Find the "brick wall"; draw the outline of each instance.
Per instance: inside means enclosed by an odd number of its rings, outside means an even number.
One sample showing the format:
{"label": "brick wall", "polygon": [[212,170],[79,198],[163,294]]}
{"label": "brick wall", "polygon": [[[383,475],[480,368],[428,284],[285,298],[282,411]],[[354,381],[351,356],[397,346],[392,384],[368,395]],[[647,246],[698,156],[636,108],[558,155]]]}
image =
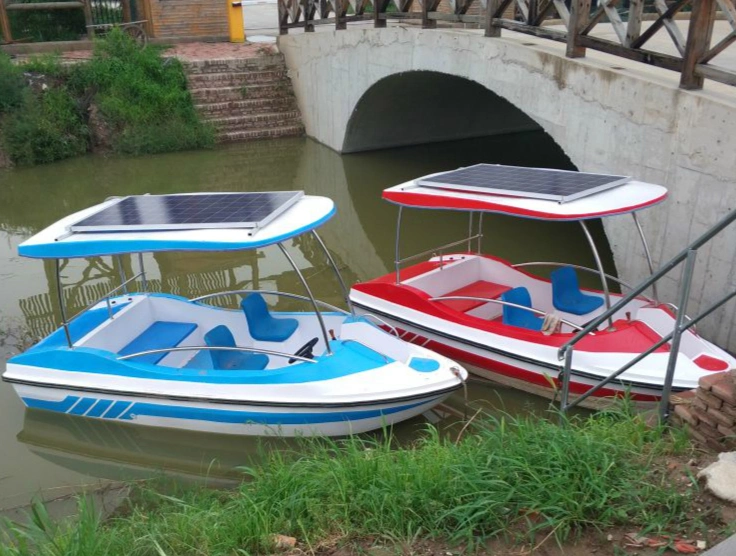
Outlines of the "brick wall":
{"label": "brick wall", "polygon": [[719,451],[736,450],[736,371],[719,372],[700,378],[698,389],[673,396],[674,412],[674,420],[680,424],[686,426],[689,434],[693,439],[710,448]]}
{"label": "brick wall", "polygon": [[148,0],[149,6],[152,32],[154,37],[181,37],[224,38],[229,35],[226,0]]}

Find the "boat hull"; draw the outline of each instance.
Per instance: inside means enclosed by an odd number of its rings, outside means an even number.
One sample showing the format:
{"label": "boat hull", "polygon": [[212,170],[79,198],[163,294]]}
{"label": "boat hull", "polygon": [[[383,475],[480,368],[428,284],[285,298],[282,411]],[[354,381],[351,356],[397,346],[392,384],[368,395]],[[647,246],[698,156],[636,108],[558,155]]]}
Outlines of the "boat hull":
{"label": "boat hull", "polygon": [[448,397],[452,391],[435,392],[419,398],[319,407],[295,407],[256,405],[238,402],[228,403],[188,400],[172,400],[147,398],[137,395],[113,395],[84,392],[63,388],[24,384],[13,384],[17,394],[28,408],[108,421],[160,427],[229,434],[261,436],[344,436],[381,428],[420,415]]}
{"label": "boat hull", "polygon": [[[354,307],[359,314],[376,314],[396,329],[404,341],[424,347],[465,364],[469,373],[491,381],[552,399],[558,398],[561,385],[559,368],[553,368],[529,357],[514,357],[515,354],[505,354],[500,350],[494,350],[487,346],[477,344],[459,335],[455,336],[393,316],[374,307],[367,307],[353,301]],[[636,385],[621,381],[614,381],[590,396],[579,405],[583,407],[598,409],[610,406],[613,400],[627,395],[639,405],[652,405],[661,399],[661,385]],[[574,400],[600,382],[601,376],[585,377],[574,373],[570,382],[570,399]],[[671,391],[676,392],[686,390],[675,386]]]}

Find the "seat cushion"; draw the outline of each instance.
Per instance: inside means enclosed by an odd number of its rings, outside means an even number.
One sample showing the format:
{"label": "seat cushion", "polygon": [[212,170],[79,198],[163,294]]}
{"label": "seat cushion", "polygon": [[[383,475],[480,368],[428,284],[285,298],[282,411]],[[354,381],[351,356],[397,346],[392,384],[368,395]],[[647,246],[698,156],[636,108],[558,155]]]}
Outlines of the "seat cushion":
{"label": "seat cushion", "polygon": [[259,293],[254,293],[247,296],[241,303],[241,307],[245,314],[250,334],[253,339],[261,341],[282,342],[288,339],[298,327],[298,323],[297,319],[291,318],[279,318],[273,317],[270,313],[263,297]]}
{"label": "seat cushion", "polygon": [[[145,351],[175,347],[195,330],[198,326],[194,323],[156,321],[143,332],[117,353],[122,356]],[[164,352],[139,356],[131,359],[132,362],[153,364],[157,364],[160,360],[167,356],[170,352]]]}
{"label": "seat cushion", "polygon": [[[463,296],[478,297],[488,299],[495,299],[511,288],[504,285],[482,280],[477,281],[442,295],[445,296]],[[476,308],[484,304],[484,301],[474,300],[443,300],[439,302],[454,310],[461,312],[466,312]]]}

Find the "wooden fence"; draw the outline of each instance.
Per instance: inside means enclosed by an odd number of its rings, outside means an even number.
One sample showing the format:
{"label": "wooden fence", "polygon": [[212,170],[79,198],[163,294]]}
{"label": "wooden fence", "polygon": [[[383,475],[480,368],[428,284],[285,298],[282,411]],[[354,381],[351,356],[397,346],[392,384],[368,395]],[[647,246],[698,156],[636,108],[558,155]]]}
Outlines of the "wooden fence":
{"label": "wooden fence", "polygon": [[[440,0],[406,0],[278,0],[278,21],[281,34],[287,33],[289,29],[300,28],[311,33],[316,25],[330,24],[339,30],[346,29],[348,23],[372,21],[375,28],[385,27],[388,20],[418,20],[423,28],[435,28],[438,21],[476,24],[484,28],[486,37],[500,37],[502,28],[564,43],[568,58],[584,57],[587,48],[679,72],[681,89],[702,89],[705,78],[736,86],[736,72],[713,64],[712,60],[736,40],[736,8],[731,0],[601,0],[593,7],[590,0],[449,0],[451,13],[438,12]],[[656,33],[667,33],[678,54],[667,54],[644,48]],[[730,32],[716,44],[711,44],[715,19],[724,19],[730,26]],[[611,24],[617,40],[610,40],[592,35],[593,30],[602,22]],[[677,15],[688,17],[687,31],[684,36],[676,22]],[[468,10],[474,2],[481,2],[481,15],[468,15]],[[517,14],[514,20],[508,17],[509,12]],[[514,12],[508,9],[515,5]]]}

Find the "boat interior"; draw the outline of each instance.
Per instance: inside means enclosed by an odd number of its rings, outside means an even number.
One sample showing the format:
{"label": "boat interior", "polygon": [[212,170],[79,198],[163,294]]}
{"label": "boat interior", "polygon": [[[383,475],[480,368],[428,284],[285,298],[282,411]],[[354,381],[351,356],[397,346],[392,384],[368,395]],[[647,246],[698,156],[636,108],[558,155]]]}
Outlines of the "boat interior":
{"label": "boat interior", "polygon": [[[224,309],[163,294],[134,294],[110,299],[110,313],[103,302],[71,323],[70,330],[75,347],[93,348],[113,353],[123,357],[146,351],[197,346],[255,348],[289,355],[301,351],[308,357],[319,355],[326,350],[318,319],[314,313],[301,312],[272,314],[263,296],[258,293],[251,293],[242,300],[240,310]],[[194,349],[152,353],[129,358],[130,362],[144,363],[168,367],[194,369],[232,369],[255,370],[279,368],[289,365],[289,357],[242,351]],[[325,325],[334,337],[339,337],[345,315],[335,312],[322,312]],[[62,335],[55,340],[65,343],[62,330],[58,330]],[[41,347],[53,338],[49,337],[37,346]]]}

